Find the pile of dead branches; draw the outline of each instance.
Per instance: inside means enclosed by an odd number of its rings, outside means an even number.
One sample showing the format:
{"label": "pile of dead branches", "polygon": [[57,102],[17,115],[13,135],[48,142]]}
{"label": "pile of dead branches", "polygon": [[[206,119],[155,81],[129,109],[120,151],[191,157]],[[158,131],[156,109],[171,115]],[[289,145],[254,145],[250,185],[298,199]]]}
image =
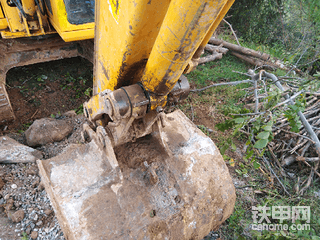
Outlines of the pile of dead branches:
{"label": "pile of dead branches", "polygon": [[[193,92],[200,92],[212,87],[227,85],[235,85],[243,83],[251,83],[252,87],[247,88],[251,94],[252,105],[253,113],[232,114],[235,118],[239,117],[245,120],[239,131],[247,135],[253,146],[260,139],[252,133],[255,127],[254,122],[259,121],[264,125],[272,121],[273,123],[270,130],[273,137],[273,141],[265,142],[265,146],[254,149],[261,165],[260,169],[264,172],[269,172],[271,177],[275,177],[287,195],[291,195],[283,183],[282,177],[288,177],[297,181],[296,185],[295,192],[302,195],[305,191],[315,179],[320,177],[318,170],[320,159],[320,143],[319,139],[320,133],[320,92],[306,92],[289,83],[286,79],[278,79],[275,75],[262,70],[256,75],[253,70],[249,70],[249,73],[241,73],[250,77],[250,79],[239,81],[218,83],[199,89],[190,90]],[[294,114],[300,119],[301,125],[296,132],[292,131],[292,126],[285,115],[285,111],[296,105],[294,100],[304,94],[306,94],[306,105],[303,113],[298,109]],[[277,88],[279,92],[279,100],[270,105],[270,92],[272,88]],[[299,175],[301,171],[309,171],[309,177],[300,183],[300,177],[294,177]],[[244,150],[246,152],[248,146],[246,144]],[[294,83],[294,81],[289,82]]]}
{"label": "pile of dead branches", "polygon": [[[206,56],[199,59],[199,64],[201,64],[212,61],[217,60],[222,58],[223,54],[226,54],[230,50],[231,54],[248,63],[257,67],[262,67],[274,70],[279,68],[287,71],[290,69],[283,64],[280,60],[272,58],[269,54],[264,53],[247,48],[239,45],[233,44],[223,40],[212,37],[209,41],[209,43],[205,46],[205,50],[211,54]],[[292,69],[299,73],[302,72],[298,69]]]}
{"label": "pile of dead branches", "polygon": [[[283,113],[276,117],[276,121],[272,127],[273,140],[267,144],[266,149],[271,155],[262,155],[262,163],[266,169],[270,171],[270,175],[275,177],[288,195],[290,195],[277,173],[285,177],[289,177],[297,180],[295,187],[295,192],[302,195],[315,179],[320,177],[318,170],[320,159],[320,143],[319,139],[320,133],[320,92],[305,92],[296,88],[290,88],[287,84],[286,90],[282,85],[280,80],[275,75],[262,70],[257,74],[249,71],[253,85],[253,89],[254,113],[244,114],[252,117],[242,131],[249,136],[253,127],[250,123],[254,122],[257,116],[264,115],[264,123],[275,119],[274,115],[276,111]],[[290,105],[295,105],[295,99],[303,94],[306,94],[306,107],[302,113],[299,109],[295,113],[302,123],[297,132],[293,132],[290,123],[284,113],[288,109]],[[273,84],[282,92],[283,100],[267,109],[259,106],[268,102],[268,93],[266,85]],[[295,178],[294,176],[298,176],[300,171],[305,171],[309,168],[309,177],[300,183],[300,177]],[[251,135],[251,140],[254,144],[257,139]],[[289,96],[288,92],[292,93]],[[267,156],[271,156],[271,159]],[[292,163],[299,162],[296,164]]]}

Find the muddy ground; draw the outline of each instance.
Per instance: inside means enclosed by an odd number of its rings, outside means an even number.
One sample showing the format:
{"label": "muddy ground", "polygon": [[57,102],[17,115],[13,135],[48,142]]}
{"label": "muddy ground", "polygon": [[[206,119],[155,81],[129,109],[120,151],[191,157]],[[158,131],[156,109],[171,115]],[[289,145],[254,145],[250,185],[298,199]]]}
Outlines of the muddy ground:
{"label": "muddy ground", "polygon": [[[7,89],[16,117],[16,121],[0,124],[0,135],[8,135],[21,143],[26,144],[24,133],[35,120],[46,117],[60,118],[63,113],[74,109],[78,115],[71,118],[74,128],[73,133],[63,141],[49,144],[36,148],[43,153],[44,158],[50,158],[58,154],[70,143],[77,143],[81,141],[80,133],[82,124],[87,121],[82,114],[82,103],[90,98],[92,83],[92,63],[80,58],[72,58],[63,60],[21,67],[10,70],[7,76]],[[41,183],[37,167],[35,163],[25,164],[0,164],[0,184],[0,239],[22,239],[25,235],[34,239],[64,239],[64,238],[45,191]],[[178,106],[167,108],[169,112],[177,108],[182,109],[194,123],[200,127],[204,126],[215,142],[223,134],[229,134],[218,132],[215,128],[215,124],[224,121],[225,117],[216,113],[215,109],[211,104],[194,105],[192,109],[180,107],[191,101],[187,99]],[[13,223],[7,216],[6,212],[10,211],[14,213],[22,209],[25,215],[21,222]],[[206,239],[218,239],[220,234],[212,232]],[[231,152],[235,160],[241,158],[241,152]]]}

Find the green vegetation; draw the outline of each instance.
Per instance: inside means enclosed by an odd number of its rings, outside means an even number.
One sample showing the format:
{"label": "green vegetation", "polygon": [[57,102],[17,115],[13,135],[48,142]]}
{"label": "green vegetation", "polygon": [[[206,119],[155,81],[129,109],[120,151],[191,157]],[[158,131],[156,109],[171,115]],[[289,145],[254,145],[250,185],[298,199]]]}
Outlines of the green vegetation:
{"label": "green vegetation", "polygon": [[[194,122],[206,135],[211,137],[218,147],[226,162],[230,167],[234,179],[249,187],[237,189],[237,200],[234,212],[225,225],[220,228],[220,234],[223,239],[319,239],[320,233],[320,198],[315,196],[315,192],[319,191],[319,183],[315,182],[302,194],[297,191],[296,180],[299,176],[300,183],[308,181],[310,169],[306,171],[296,171],[295,180],[284,175],[280,176],[285,188],[290,192],[291,196],[286,195],[276,179],[269,171],[266,163],[262,161],[262,155],[271,159],[271,154],[266,147],[273,139],[272,128],[281,114],[287,118],[292,132],[297,132],[301,124],[300,120],[297,116],[297,111],[304,111],[306,99],[304,94],[296,98],[296,104],[289,107],[283,112],[278,109],[272,114],[268,113],[253,117],[247,116],[237,116],[233,114],[245,114],[253,111],[246,108],[244,99],[252,95],[252,84],[240,84],[235,86],[229,86],[213,87],[201,92],[190,94],[187,100],[178,106],[190,119],[194,117]],[[284,220],[283,224],[287,224],[290,229],[282,231],[258,231],[252,229],[253,220],[252,207],[260,207],[283,206],[310,206],[310,229],[302,230],[295,230],[291,219]],[[220,60],[201,65],[187,76],[191,83],[192,88],[199,88],[216,83],[244,80],[249,78],[236,72],[246,73],[249,68],[255,68],[244,63],[228,53]],[[278,57],[285,53],[285,47],[278,45],[266,45],[259,42],[246,42],[242,40],[240,45],[271,54],[274,57]],[[261,111],[274,108],[281,101],[281,93],[268,82],[266,87],[268,96],[262,107]],[[307,86],[317,91],[320,86],[319,78],[317,74],[312,77],[306,74],[303,81],[298,84],[301,89]],[[215,109],[211,119],[220,118],[215,124],[214,133],[208,131],[209,126],[203,123],[204,116],[207,112],[200,114],[202,109]],[[237,148],[246,148],[246,154],[241,160],[233,158]],[[244,135],[242,130],[249,124],[252,131],[250,136]],[[231,42],[232,36],[224,32],[219,37]],[[281,70],[275,70],[274,75],[283,76],[288,72]],[[306,221],[298,221],[294,224],[304,224]],[[280,221],[272,219],[272,223],[276,224]],[[288,60],[292,63],[297,60],[293,58]]]}
{"label": "green vegetation", "polygon": [[28,240],[29,239],[27,234],[28,233],[24,232],[23,231],[21,240]]}
{"label": "green vegetation", "polygon": [[311,67],[309,70],[312,75],[316,72],[312,67],[312,63],[315,67],[320,67],[320,63],[312,61],[319,59],[320,42],[320,2],[317,0],[262,0],[250,1],[252,0],[237,0],[228,13],[230,17],[228,20],[237,32],[239,38],[242,39],[244,44],[253,43],[256,45],[263,45],[270,49],[273,56],[303,68]]}
{"label": "green vegetation", "polygon": [[92,89],[92,88],[87,86],[88,79],[86,79],[82,77],[74,78],[68,71],[63,80],[62,79],[62,83],[60,86],[62,90],[67,90],[65,89],[72,90],[73,90],[74,94],[74,97],[77,99],[83,96],[83,94],[89,97],[90,97]]}

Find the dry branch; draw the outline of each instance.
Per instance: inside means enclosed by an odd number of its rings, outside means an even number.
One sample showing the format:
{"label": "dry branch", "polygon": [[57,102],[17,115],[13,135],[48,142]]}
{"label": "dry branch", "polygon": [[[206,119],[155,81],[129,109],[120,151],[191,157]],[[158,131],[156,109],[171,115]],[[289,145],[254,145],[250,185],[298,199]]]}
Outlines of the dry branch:
{"label": "dry branch", "polygon": [[211,39],[210,37],[209,43],[216,45],[222,45],[230,50],[258,58],[266,61],[270,59],[270,55],[256,51],[255,51],[251,49],[239,46],[216,38],[212,37]]}
{"label": "dry branch", "polygon": [[229,51],[228,49],[221,46],[217,46],[209,44],[208,43],[205,47],[205,50],[211,52],[211,53],[218,52],[224,54],[225,54]]}
{"label": "dry branch", "polygon": [[194,89],[189,91],[192,92],[199,92],[203,91],[212,87],[220,86],[229,85],[235,85],[243,83],[248,83],[253,81],[251,80],[243,80],[241,81],[227,82],[214,84],[198,89]]}
{"label": "dry branch", "polygon": [[222,57],[222,53],[214,53],[214,54],[206,56],[207,57],[201,57],[198,62],[198,64],[202,64],[205,63],[219,59],[223,58]]}
{"label": "dry branch", "polygon": [[234,30],[233,29],[232,25],[230,23],[224,19],[223,20],[230,28],[236,40],[238,45],[241,46],[237,37]]}
{"label": "dry branch", "polygon": [[[304,114],[300,111],[297,112],[299,113],[297,113],[300,118],[300,119],[306,130],[311,138],[315,143],[315,147],[318,155],[320,156],[320,142],[318,137],[314,131],[313,130],[310,124],[307,120]],[[281,91],[284,91],[284,89],[280,82],[279,82],[277,77],[273,74],[268,73],[264,71],[263,72],[264,76],[272,80]],[[290,98],[288,94],[284,97],[287,99],[289,99]],[[290,104],[294,104],[294,101],[292,100],[289,101]]]}
{"label": "dry branch", "polygon": [[246,56],[236,52],[231,52],[231,54],[247,62],[252,65],[260,67],[262,67],[262,66],[271,68],[272,70],[278,68],[276,65],[272,65],[274,64],[269,62],[264,62],[258,59],[252,57]]}

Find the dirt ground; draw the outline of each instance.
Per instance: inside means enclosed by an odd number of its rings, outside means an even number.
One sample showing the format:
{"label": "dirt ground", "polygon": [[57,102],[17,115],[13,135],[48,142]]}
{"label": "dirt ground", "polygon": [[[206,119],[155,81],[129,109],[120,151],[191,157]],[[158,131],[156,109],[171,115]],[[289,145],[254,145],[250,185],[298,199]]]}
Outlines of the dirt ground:
{"label": "dirt ground", "polygon": [[[21,67],[10,70],[7,76],[7,89],[16,117],[15,121],[0,125],[0,135],[6,135],[13,138],[21,143],[25,144],[24,131],[32,124],[34,120],[46,117],[58,118],[67,111],[74,110],[81,114],[82,108],[82,103],[90,98],[92,83],[92,64],[80,58],[73,58]],[[41,185],[36,164],[0,164],[0,177],[5,185],[0,187],[0,239],[21,239],[26,233],[30,237],[33,232],[37,232],[37,239],[64,239],[63,235],[55,217],[45,191]],[[199,128],[205,127],[212,139],[218,141],[220,135],[229,134],[218,132],[214,125],[224,121],[225,117],[216,113],[215,108],[209,105],[194,105],[192,109],[182,109]],[[72,119],[74,126],[74,132],[69,138],[57,143],[48,144],[36,149],[42,152],[45,158],[50,158],[60,153],[66,145],[80,141],[81,125],[86,121],[82,115],[78,115]],[[12,210],[25,209],[25,219],[20,223],[13,223],[6,216],[4,210],[8,199],[13,199]],[[219,239],[219,233],[212,232],[204,239]],[[242,157],[240,152],[232,152],[235,159]],[[182,107],[176,106],[168,109],[169,112]],[[181,105],[188,103],[186,99]]]}
{"label": "dirt ground", "polygon": [[45,117],[50,117],[52,114],[59,115],[70,110],[82,110],[81,104],[88,99],[92,85],[92,63],[81,58],[71,58],[47,63],[43,63],[15,68],[10,70],[7,75],[7,90],[16,118],[13,122],[0,125],[0,134],[6,134],[14,132],[21,132],[27,129],[35,119],[39,119]]}

